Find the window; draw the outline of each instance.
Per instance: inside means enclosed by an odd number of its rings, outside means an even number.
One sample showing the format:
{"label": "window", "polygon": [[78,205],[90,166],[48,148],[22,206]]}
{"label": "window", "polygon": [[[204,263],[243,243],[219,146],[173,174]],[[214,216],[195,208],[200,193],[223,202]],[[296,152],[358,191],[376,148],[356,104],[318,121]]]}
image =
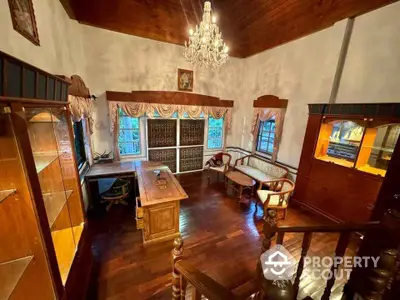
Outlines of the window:
{"label": "window", "polygon": [[73,126],[74,132],[74,144],[76,155],[76,159],[79,170],[82,167],[86,160],[85,146],[84,139],[84,134],[82,120],[78,122],[74,122]]}
{"label": "window", "polygon": [[209,117],[208,122],[208,127],[207,148],[210,149],[221,149],[223,146],[223,130],[224,120],[223,118],[217,119],[211,118],[213,117]]}
{"label": "window", "polygon": [[275,120],[268,120],[270,121],[260,122],[260,124],[257,141],[257,146],[256,150],[260,152],[271,154],[273,153],[274,146],[275,128]]}
{"label": "window", "polygon": [[121,110],[119,110],[120,126],[120,131],[118,143],[119,143],[120,155],[137,155],[141,153],[140,136],[140,123],[139,118],[133,118],[128,116]]}

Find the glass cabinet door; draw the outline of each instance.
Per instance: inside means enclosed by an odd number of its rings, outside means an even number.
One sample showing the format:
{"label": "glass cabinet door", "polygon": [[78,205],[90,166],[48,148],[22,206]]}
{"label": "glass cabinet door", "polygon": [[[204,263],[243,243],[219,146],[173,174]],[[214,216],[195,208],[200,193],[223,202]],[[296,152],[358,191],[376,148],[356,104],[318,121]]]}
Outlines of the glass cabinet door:
{"label": "glass cabinet door", "polygon": [[62,160],[62,149],[59,147],[55,132],[55,128],[57,128],[62,121],[61,114],[54,114],[51,109],[33,108],[26,108],[25,113],[28,124],[28,132],[33,153],[37,172],[43,197],[56,255],[59,269],[63,284],[65,283],[76,252],[76,244],[71,215],[68,201],[76,191],[69,186],[65,186],[63,175]]}
{"label": "glass cabinet door", "polygon": [[0,230],[0,299],[55,299],[52,282],[38,223],[35,214],[32,197],[28,185],[28,178],[22,160],[17,138],[12,123],[11,112],[9,108],[0,106],[0,219],[1,223]]}
{"label": "glass cabinet door", "polygon": [[352,168],[354,166],[357,156],[362,138],[364,133],[365,127],[361,126],[353,121],[345,120],[336,120],[338,121],[325,122],[321,124],[321,126],[316,148],[315,155],[317,159],[333,163]]}
{"label": "glass cabinet door", "polygon": [[59,158],[61,166],[61,173],[65,189],[71,193],[67,200],[75,242],[78,245],[83,230],[84,222],[83,209],[81,201],[80,192],[81,191],[79,178],[76,171],[76,165],[72,142],[70,135],[68,122],[72,122],[66,118],[66,110],[52,109],[52,114],[58,118],[59,122],[53,123],[57,146],[60,154]]}
{"label": "glass cabinet door", "polygon": [[389,124],[382,126],[367,128],[361,147],[356,166],[357,169],[365,172],[385,177],[387,169],[391,159],[395,147],[400,134],[400,124]]}

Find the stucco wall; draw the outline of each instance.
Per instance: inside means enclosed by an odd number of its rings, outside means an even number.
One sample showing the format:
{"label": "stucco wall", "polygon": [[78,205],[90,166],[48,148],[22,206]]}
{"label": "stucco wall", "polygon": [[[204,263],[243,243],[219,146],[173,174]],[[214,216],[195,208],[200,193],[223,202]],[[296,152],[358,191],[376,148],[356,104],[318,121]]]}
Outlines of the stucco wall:
{"label": "stucco wall", "polygon": [[284,125],[281,145],[278,154],[278,161],[297,167],[300,157],[308,115],[307,103],[328,102],[331,90],[345,28],[347,21],[342,21],[327,29],[273,49],[256,55],[245,60],[245,70],[243,95],[245,95],[244,101],[235,101],[239,108],[239,113],[235,115],[235,122],[241,124],[239,135],[240,139],[235,140],[237,146],[251,151],[252,137],[249,133],[251,129],[252,117],[252,101],[265,94],[271,94],[289,100]]}
{"label": "stucco wall", "polygon": [[337,102],[400,102],[400,96],[400,2],[398,2],[356,18],[341,82],[337,99]]}
{"label": "stucco wall", "polygon": [[[118,33],[87,26],[82,26],[82,35],[86,58],[84,71],[86,75],[85,82],[90,88],[92,93],[99,97],[96,103],[96,121],[93,139],[95,150],[99,152],[106,150],[112,151],[112,137],[109,132],[109,124],[107,116],[108,110],[105,94],[106,90],[129,92],[133,90],[146,90],[177,91],[177,68],[193,69],[191,65],[182,56],[183,47]],[[239,59],[231,58],[225,66],[218,72],[207,71],[203,69],[194,69],[194,87],[193,92],[217,97],[227,100],[233,100],[240,99],[241,94],[239,88],[241,76],[238,72],[244,62]],[[233,136],[228,133],[228,144]]]}
{"label": "stucco wall", "polygon": [[40,43],[40,47],[35,45],[28,40],[13,29],[8,0],[0,0],[0,50],[53,74],[69,75],[76,74],[82,74],[82,68],[84,60],[84,55],[81,40],[80,29],[81,25],[69,18],[59,0],[33,0],[33,3],[39,35]]}

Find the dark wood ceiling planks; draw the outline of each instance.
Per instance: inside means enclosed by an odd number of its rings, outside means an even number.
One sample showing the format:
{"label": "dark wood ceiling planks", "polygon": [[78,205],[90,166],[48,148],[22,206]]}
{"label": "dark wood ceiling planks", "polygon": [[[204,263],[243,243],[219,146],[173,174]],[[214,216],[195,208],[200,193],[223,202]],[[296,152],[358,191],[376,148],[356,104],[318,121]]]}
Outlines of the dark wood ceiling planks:
{"label": "dark wood ceiling planks", "polygon": [[[343,19],[360,15],[398,0],[213,0],[212,5],[219,18],[218,22],[226,42],[231,49],[230,54],[236,57],[247,57],[326,28]],[[201,20],[203,1],[199,0],[60,0],[70,17],[76,19],[81,23],[115,31],[165,42],[183,45],[188,38],[188,29],[195,26]]]}

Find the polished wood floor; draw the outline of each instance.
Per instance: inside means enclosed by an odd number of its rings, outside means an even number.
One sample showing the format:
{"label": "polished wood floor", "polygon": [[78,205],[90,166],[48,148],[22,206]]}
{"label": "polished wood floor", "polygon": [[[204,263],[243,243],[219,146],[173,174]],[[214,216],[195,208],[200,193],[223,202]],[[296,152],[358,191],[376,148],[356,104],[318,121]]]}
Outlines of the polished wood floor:
{"label": "polished wood floor", "polygon": [[[249,288],[260,253],[262,237],[262,208],[255,215],[254,200],[249,204],[239,203],[233,192],[226,193],[223,183],[215,180],[208,187],[206,174],[200,172],[181,175],[177,177],[190,198],[181,202],[180,230],[184,240],[184,251],[185,259],[189,260],[201,270],[228,288],[239,293]],[[143,248],[141,241],[141,231],[137,231],[132,209],[125,206],[115,206],[104,217],[89,221],[89,228],[93,237],[93,251],[95,259],[94,275],[89,291],[88,299],[126,300],[131,299],[171,299],[171,259],[172,241]],[[338,236],[334,234],[315,234],[308,255],[333,255]],[[291,207],[283,224],[288,225],[298,225],[325,224],[329,222],[302,209]],[[319,299],[326,284],[321,280],[309,280],[305,275],[300,284],[299,300],[309,295],[314,299]],[[285,237],[284,245],[295,257],[300,255],[302,234],[290,234]],[[344,280],[335,283],[331,299],[340,299]],[[348,248],[348,254],[352,255],[355,251]]]}

